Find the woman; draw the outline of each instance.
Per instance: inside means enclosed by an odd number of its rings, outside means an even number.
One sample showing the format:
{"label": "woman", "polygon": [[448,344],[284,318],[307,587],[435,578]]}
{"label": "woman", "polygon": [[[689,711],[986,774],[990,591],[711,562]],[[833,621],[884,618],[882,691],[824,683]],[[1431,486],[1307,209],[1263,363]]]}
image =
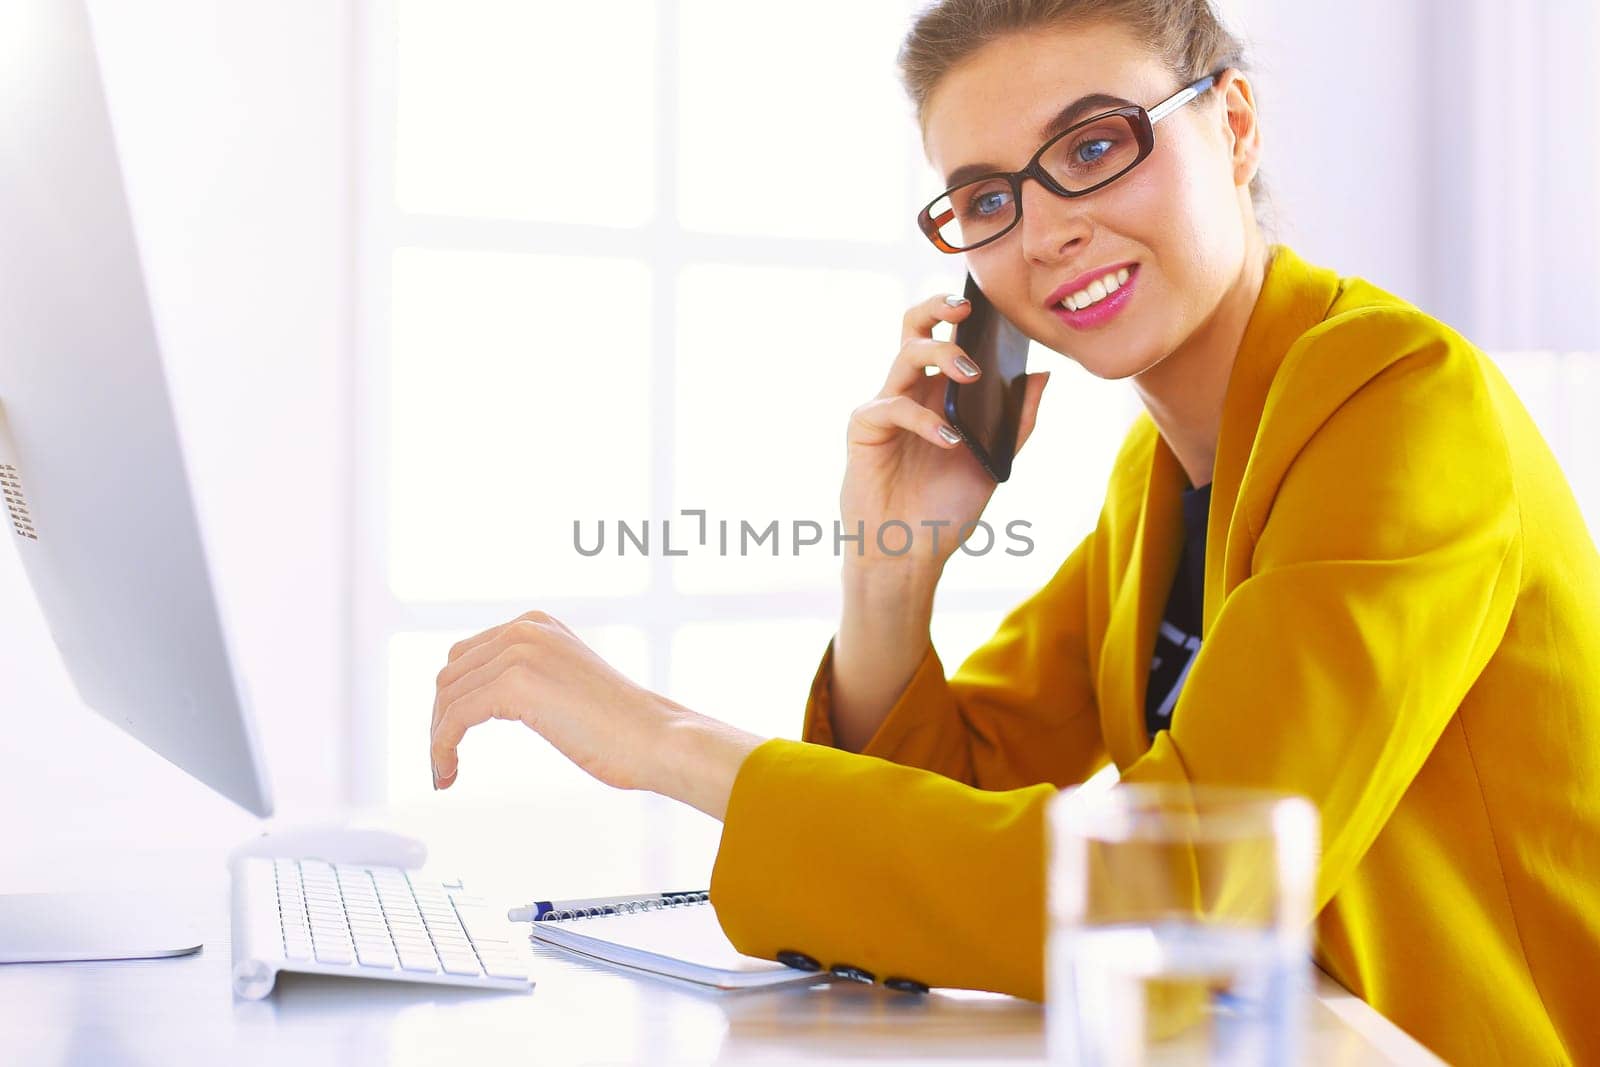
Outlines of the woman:
{"label": "woman", "polygon": [[[1600,559],[1557,464],[1497,368],[1450,328],[1359,278],[1342,278],[1262,239],[1253,204],[1261,142],[1252,87],[1231,39],[1203,0],[945,0],[919,17],[900,57],[931,163],[956,187],[977,176],[1035,166],[935,200],[921,222],[940,248],[957,251],[999,310],[1033,338],[1105,378],[1130,378],[1146,408],[1121,447],[1096,529],[948,680],[928,637],[933,591],[955,539],[902,554],[844,555],[844,615],[811,686],[802,742],[757,738],[634,685],[538,611],[457,645],[438,680],[432,749],[437,787],[450,786],[464,730],[490,717],[521,719],[603,782],[664,793],[726,820],[711,893],[727,935],[746,953],[851,968],[898,986],[957,985],[1043,997],[1045,807],[1053,793],[1113,761],[1123,781],[1245,784],[1301,792],[1318,804],[1324,836],[1317,888],[1316,957],[1336,978],[1452,1062],[1600,1061],[1600,1033],[1583,994],[1600,963]],[[883,390],[851,415],[842,523],[977,519],[994,486],[936,414],[944,377],[971,380],[970,362],[931,331],[968,313],[938,296],[911,307]],[[1021,438],[1030,433],[1046,375],[1027,381]]]}

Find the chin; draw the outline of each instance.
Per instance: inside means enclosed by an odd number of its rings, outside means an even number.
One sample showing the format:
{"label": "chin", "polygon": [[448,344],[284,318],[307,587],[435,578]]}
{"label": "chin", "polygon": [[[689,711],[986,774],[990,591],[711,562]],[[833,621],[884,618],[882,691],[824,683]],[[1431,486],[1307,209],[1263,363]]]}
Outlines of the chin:
{"label": "chin", "polygon": [[1058,350],[1063,355],[1077,363],[1095,377],[1106,380],[1121,380],[1141,374],[1161,362],[1163,357],[1137,353],[1122,352],[1082,354]]}

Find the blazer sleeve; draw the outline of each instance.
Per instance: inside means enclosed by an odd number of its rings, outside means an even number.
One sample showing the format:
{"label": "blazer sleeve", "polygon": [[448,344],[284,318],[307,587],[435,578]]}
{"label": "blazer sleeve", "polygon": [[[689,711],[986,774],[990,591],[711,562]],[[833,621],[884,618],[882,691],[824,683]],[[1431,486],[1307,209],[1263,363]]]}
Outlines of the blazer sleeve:
{"label": "blazer sleeve", "polygon": [[[1230,592],[1205,636],[1168,730],[1120,774],[1123,781],[1252,785],[1305,794],[1317,806],[1323,830],[1314,909],[1321,910],[1349,877],[1390,816],[1505,634],[1521,580],[1521,519],[1506,442],[1476,354],[1463,344],[1438,339],[1401,355],[1343,399],[1313,433],[1286,438],[1305,442],[1298,450],[1281,449],[1283,473],[1255,532],[1251,573]],[[1353,332],[1354,343],[1383,344],[1375,328]],[[1349,346],[1328,352],[1330,366],[1354,360]]]}
{"label": "blazer sleeve", "polygon": [[985,989],[1042,1000],[1045,935],[1045,810],[1056,789],[1048,783],[1007,791],[984,791],[930,771],[809,743],[778,738],[765,741],[747,756],[734,782],[710,887],[711,900],[726,936],[741,952],[770,960],[785,950],[806,953],[826,968],[842,963],[865,969],[877,978],[905,977],[930,985]]}
{"label": "blazer sleeve", "polygon": [[[862,754],[930,771],[987,790],[1006,790],[1047,781],[1062,785],[1083,781],[1107,762],[1089,664],[1087,584],[1095,533],[1082,540],[1047,584],[1009,612],[989,641],[971,653],[949,679],[932,644]],[[831,701],[833,641],[829,641],[811,685],[803,719],[802,740],[834,747]]]}

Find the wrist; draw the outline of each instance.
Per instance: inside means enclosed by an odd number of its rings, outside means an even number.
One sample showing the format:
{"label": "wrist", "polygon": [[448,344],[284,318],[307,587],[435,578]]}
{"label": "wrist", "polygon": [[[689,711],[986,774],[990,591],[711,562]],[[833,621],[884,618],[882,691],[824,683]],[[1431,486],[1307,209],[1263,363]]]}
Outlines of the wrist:
{"label": "wrist", "polygon": [[930,614],[937,586],[942,574],[942,568],[904,563],[852,563],[847,561],[841,570],[844,599],[868,607],[890,605],[901,608],[926,609]]}
{"label": "wrist", "polygon": [[898,649],[921,645],[929,639],[938,575],[909,569],[901,572],[846,572],[844,576],[842,611],[838,635],[844,646],[882,653],[886,649]]}
{"label": "wrist", "polygon": [[725,817],[734,782],[746,756],[766,739],[692,710],[663,697],[664,710],[655,744],[654,772],[642,783],[642,787],[694,807],[719,820]]}

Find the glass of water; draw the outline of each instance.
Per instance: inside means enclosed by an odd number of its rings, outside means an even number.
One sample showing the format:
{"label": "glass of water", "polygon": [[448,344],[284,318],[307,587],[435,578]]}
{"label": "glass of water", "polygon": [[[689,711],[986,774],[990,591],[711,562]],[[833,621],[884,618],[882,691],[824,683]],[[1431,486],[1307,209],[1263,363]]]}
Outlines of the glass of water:
{"label": "glass of water", "polygon": [[1304,797],[1258,790],[1202,786],[1118,784],[1108,790],[1092,787],[1065,790],[1051,801],[1046,1025],[1048,1054],[1052,1064],[1121,1065],[1168,1061],[1235,1065],[1299,1063],[1310,978],[1310,936],[1319,840],[1317,809]]}

